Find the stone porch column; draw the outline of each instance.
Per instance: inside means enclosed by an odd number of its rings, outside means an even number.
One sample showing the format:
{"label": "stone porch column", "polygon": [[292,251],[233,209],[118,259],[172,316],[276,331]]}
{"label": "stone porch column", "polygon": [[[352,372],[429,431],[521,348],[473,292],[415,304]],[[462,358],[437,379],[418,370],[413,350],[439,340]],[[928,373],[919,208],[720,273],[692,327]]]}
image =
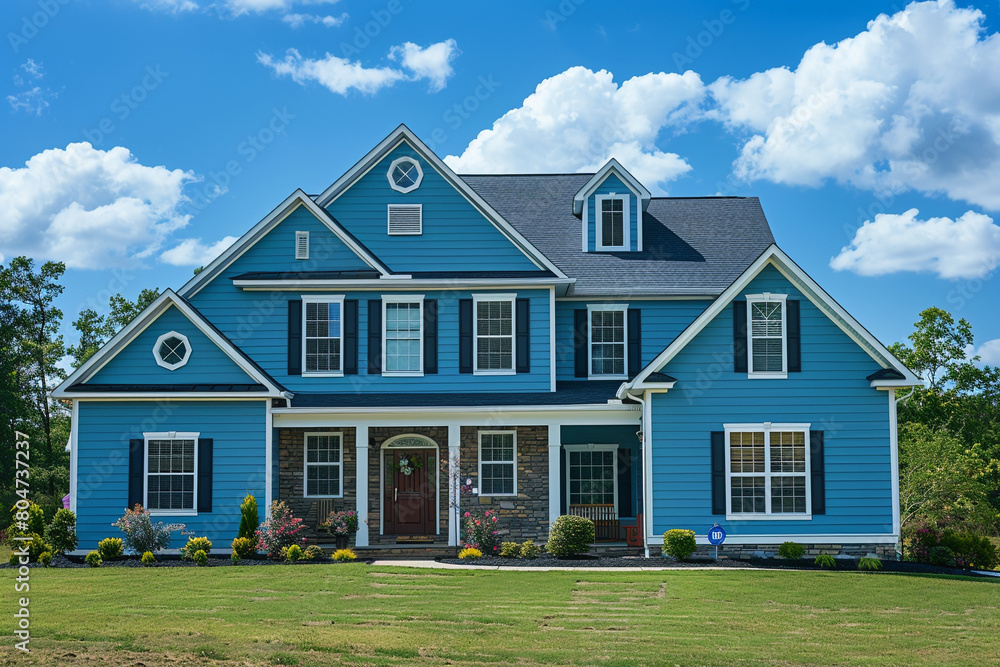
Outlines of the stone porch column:
{"label": "stone porch column", "polygon": [[562,493],[562,479],[560,462],[561,456],[561,426],[557,424],[548,424],[548,446],[549,458],[548,465],[549,487],[549,521],[550,525],[560,516]]}
{"label": "stone porch column", "polygon": [[356,426],[356,435],[355,439],[356,447],[356,509],[358,516],[358,531],[355,537],[355,546],[360,547],[369,547],[369,527],[367,522],[369,517],[369,505],[368,501],[369,491],[368,475],[369,465],[369,426]]}
{"label": "stone porch column", "polygon": [[462,482],[459,478],[460,470],[457,464],[459,460],[461,440],[460,433],[460,426],[456,424],[449,424],[448,429],[448,492],[449,496],[448,527],[448,546],[458,546],[460,542],[460,521],[457,503],[460,497],[460,489]]}

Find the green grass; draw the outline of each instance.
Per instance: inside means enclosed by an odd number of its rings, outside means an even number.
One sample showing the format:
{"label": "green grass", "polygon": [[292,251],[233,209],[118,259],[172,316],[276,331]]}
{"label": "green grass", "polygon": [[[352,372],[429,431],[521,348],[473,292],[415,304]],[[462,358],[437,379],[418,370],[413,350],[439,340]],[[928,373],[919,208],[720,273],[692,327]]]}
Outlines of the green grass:
{"label": "green grass", "polygon": [[[512,572],[381,568],[354,565],[185,569],[32,570],[31,581],[32,654],[26,659],[14,652],[10,637],[0,647],[0,663],[39,664],[240,664],[305,665],[516,664],[520,665],[789,664],[990,664],[1000,652],[1000,587],[994,582],[962,578],[853,573],[741,571],[603,572]],[[8,573],[0,585],[10,587],[0,598],[0,617],[12,619],[14,582]]]}

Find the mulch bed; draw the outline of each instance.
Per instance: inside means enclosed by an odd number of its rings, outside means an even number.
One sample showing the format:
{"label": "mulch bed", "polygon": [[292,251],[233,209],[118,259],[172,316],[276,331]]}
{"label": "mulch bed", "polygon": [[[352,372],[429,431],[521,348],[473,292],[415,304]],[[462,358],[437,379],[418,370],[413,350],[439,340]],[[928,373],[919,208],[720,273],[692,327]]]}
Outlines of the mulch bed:
{"label": "mulch bed", "polygon": [[[222,555],[215,555],[209,554],[207,567],[260,566],[292,566],[314,564],[323,564],[340,565],[346,563],[329,558],[313,561],[300,561],[293,563],[262,558],[244,559],[234,564],[228,554]],[[199,567],[195,562],[181,559],[179,555],[170,554],[157,556],[157,562],[150,565],[143,565],[139,556],[125,556],[115,559],[105,560],[100,567],[132,567],[136,568],[147,567],[153,568],[174,567]],[[53,558],[50,567],[57,568],[90,568],[85,562],[83,556],[70,556],[60,555]],[[371,564],[373,559],[359,559],[347,562]],[[44,568],[40,563],[30,563],[29,568]],[[9,569],[15,566],[4,563],[0,569]]]}

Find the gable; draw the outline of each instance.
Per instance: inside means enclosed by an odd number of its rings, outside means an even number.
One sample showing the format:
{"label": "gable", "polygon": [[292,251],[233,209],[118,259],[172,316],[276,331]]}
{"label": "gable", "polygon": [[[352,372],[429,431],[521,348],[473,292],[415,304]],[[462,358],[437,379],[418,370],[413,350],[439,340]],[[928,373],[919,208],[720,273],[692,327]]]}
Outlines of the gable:
{"label": "gable", "polygon": [[[495,271],[539,271],[539,267],[443,176],[436,166],[422,156],[414,147],[404,140],[383,156],[366,172],[327,205],[327,210],[394,272],[449,271],[480,271],[486,266]],[[420,204],[422,209],[422,232],[418,235],[389,235],[387,225],[388,206],[394,204]],[[419,186],[408,193],[400,192],[391,187],[387,176],[393,161],[406,156],[418,163],[423,173]]]}
{"label": "gable", "polygon": [[642,249],[641,239],[640,208],[639,196],[614,172],[609,172],[604,179],[587,198],[586,205],[585,224],[587,232],[587,244],[586,251],[593,252],[597,250],[597,240],[600,230],[597,222],[600,209],[598,203],[601,197],[608,195],[626,195],[628,199],[628,218],[629,222],[628,239],[628,251],[638,251]]}

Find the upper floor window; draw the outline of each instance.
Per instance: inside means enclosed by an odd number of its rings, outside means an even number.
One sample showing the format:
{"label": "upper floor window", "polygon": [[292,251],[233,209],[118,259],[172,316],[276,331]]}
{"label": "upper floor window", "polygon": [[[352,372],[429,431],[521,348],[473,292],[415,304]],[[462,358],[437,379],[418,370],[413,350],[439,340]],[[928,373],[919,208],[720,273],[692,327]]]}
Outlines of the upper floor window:
{"label": "upper floor window", "polygon": [[387,175],[390,186],[395,190],[402,193],[408,193],[418,188],[422,180],[423,175],[421,166],[417,160],[407,157],[402,157],[393,161],[390,165]]}
{"label": "upper floor window", "polygon": [[303,343],[303,374],[309,375],[340,376],[343,372],[342,343],[343,296],[316,296],[308,295],[302,297],[303,303],[304,330]]}
{"label": "upper floor window", "polygon": [[475,312],[474,325],[474,338],[476,342],[475,372],[482,374],[514,373],[514,311],[515,295],[474,295]]}
{"label": "upper floor window", "polygon": [[305,433],[305,446],[304,497],[342,497],[342,433]]}
{"label": "upper floor window", "polygon": [[809,424],[773,424],[726,425],[726,462],[728,515],[808,515],[811,511],[809,464]]}
{"label": "upper floor window", "polygon": [[192,513],[196,511],[196,469],[198,433],[144,433],[146,450],[145,507],[152,512],[169,513]]}
{"label": "upper floor window", "polygon": [[758,295],[747,295],[749,377],[787,377],[787,351],[785,317],[786,295],[765,293]]}
{"label": "upper floor window", "polygon": [[626,317],[627,305],[599,305],[589,307],[589,368],[591,377],[600,376],[609,379],[618,379],[625,378],[627,365],[626,356]]}
{"label": "upper floor window", "polygon": [[178,369],[187,363],[191,354],[191,346],[189,340],[185,335],[175,331],[171,331],[158,337],[153,349],[154,359],[158,365],[171,371]]}
{"label": "upper floor window", "polygon": [[386,296],[383,300],[383,314],[384,362],[383,375],[410,376],[418,376],[423,374],[423,337],[422,314],[423,296],[405,295],[407,296]]}
{"label": "upper floor window", "polygon": [[595,200],[597,212],[596,247],[599,250],[627,250],[629,243],[629,218],[628,195],[611,195],[598,195]]}
{"label": "upper floor window", "polygon": [[516,435],[514,431],[479,431],[479,467],[480,495],[485,496],[508,495],[516,495]]}

